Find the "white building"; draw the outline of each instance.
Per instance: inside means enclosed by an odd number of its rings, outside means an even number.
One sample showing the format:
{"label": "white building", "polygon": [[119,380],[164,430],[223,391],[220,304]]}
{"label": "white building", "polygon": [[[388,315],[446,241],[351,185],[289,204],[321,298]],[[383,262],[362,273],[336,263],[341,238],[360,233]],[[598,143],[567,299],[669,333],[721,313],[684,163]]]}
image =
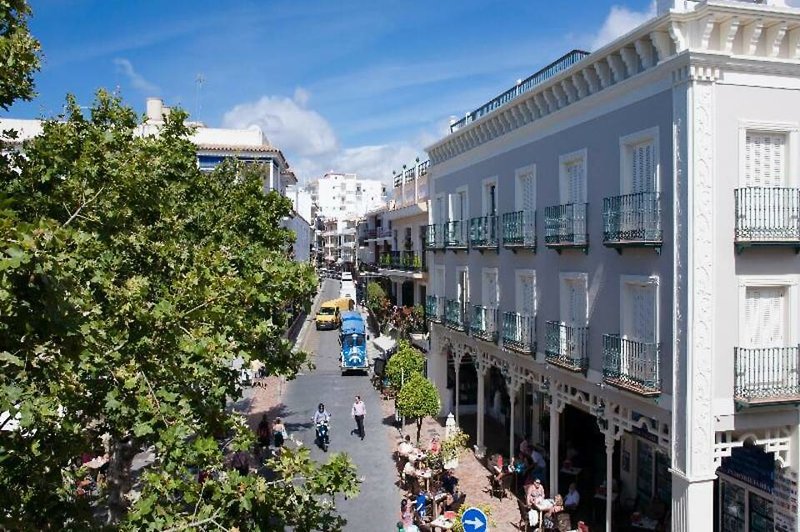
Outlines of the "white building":
{"label": "white building", "polygon": [[[526,433],[549,450],[548,493],[565,492],[567,482],[578,481],[586,510],[596,510],[607,531],[621,529],[636,508],[669,531],[798,531],[797,479],[800,466],[800,191],[800,10],[784,2],[660,0],[657,16],[592,54],[574,51],[453,124],[449,135],[429,147],[431,198],[428,265],[431,278],[427,301],[432,337],[427,373],[479,446],[495,445],[501,432],[507,454]],[[569,442],[579,448],[580,467],[564,467]]]}
{"label": "white building", "polygon": [[418,158],[414,163],[394,175],[392,197],[386,206],[368,213],[359,226],[360,260],[389,281],[392,295],[398,306],[424,305],[426,300],[427,278],[425,243],[428,221],[428,161],[420,162]]}
{"label": "white building", "polygon": [[356,174],[336,173],[330,172],[319,178],[314,180],[308,185],[315,208],[314,215],[328,219],[349,219],[356,220],[363,217],[366,213],[385,204],[385,186],[381,181],[366,179],[359,179]]}

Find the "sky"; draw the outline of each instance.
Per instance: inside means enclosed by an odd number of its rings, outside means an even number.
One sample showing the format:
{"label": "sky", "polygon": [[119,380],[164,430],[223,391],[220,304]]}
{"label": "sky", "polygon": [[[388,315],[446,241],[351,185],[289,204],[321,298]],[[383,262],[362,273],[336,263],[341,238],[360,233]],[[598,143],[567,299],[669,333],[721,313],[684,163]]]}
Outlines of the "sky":
{"label": "sky", "polygon": [[90,105],[98,87],[119,91],[127,104],[143,114],[147,97],[161,97],[166,105],[179,106],[210,127],[260,127],[272,144],[282,150],[301,184],[328,171],[355,172],[361,177],[390,182],[392,173],[417,158],[426,159],[424,148],[448,134],[450,118],[463,116],[573,48],[592,51],[655,15],[652,0],[427,0],[169,0],[30,0],[34,12],[30,28],[43,46],[44,62],[36,78],[38,95],[32,102],[19,102],[1,116],[20,118],[54,117],[62,110],[66,93],[76,94],[80,105]]}

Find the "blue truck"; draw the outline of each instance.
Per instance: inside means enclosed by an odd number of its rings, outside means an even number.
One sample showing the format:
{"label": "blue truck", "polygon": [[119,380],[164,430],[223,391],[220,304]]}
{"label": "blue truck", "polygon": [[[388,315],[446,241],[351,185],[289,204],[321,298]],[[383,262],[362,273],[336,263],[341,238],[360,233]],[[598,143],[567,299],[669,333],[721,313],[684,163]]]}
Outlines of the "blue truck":
{"label": "blue truck", "polygon": [[364,318],[360,313],[355,311],[349,311],[341,313],[340,345],[341,343],[340,367],[342,375],[349,371],[362,371],[366,374],[369,368],[369,362],[367,352],[367,342],[368,338]]}

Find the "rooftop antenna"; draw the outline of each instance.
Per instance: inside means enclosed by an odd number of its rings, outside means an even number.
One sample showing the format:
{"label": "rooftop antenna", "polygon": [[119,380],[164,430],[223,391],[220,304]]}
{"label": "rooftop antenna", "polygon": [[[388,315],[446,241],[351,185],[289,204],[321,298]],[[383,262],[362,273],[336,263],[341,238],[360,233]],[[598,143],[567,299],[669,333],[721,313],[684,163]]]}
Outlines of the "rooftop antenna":
{"label": "rooftop antenna", "polygon": [[200,115],[202,107],[202,87],[206,79],[202,73],[198,73],[195,80],[196,86],[196,91],[195,120],[200,122]]}

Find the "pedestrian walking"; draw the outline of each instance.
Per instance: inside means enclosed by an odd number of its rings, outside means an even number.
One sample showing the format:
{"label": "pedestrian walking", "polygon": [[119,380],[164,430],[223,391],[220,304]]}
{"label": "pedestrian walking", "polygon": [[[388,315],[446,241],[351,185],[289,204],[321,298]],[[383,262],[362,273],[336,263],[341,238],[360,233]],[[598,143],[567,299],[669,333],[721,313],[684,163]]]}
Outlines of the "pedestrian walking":
{"label": "pedestrian walking", "polygon": [[357,426],[356,430],[362,441],[365,436],[364,420],[366,413],[366,408],[365,404],[361,399],[359,395],[355,396],[355,401],[352,408],[352,414],[355,420]]}

